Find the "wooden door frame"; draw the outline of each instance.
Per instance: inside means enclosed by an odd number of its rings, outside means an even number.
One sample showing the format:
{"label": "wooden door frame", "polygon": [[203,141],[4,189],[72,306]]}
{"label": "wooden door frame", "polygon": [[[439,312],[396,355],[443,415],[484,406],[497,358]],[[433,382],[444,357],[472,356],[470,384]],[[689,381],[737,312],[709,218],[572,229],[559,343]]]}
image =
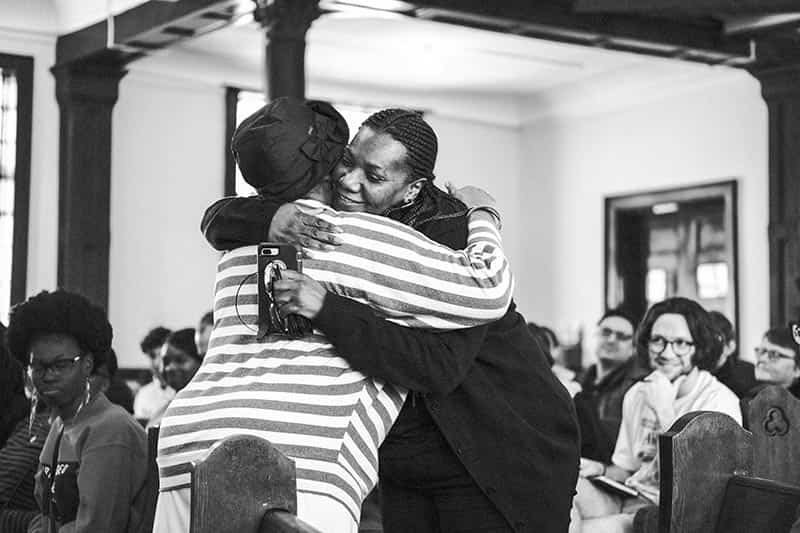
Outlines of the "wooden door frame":
{"label": "wooden door frame", "polygon": [[722,197],[724,201],[724,211],[723,218],[726,230],[726,248],[729,252],[727,258],[729,262],[728,280],[733,301],[733,316],[731,317],[738,340],[739,309],[738,264],[738,182],[735,178],[711,183],[677,188],[648,191],[608,197],[604,199],[605,204],[604,263],[604,287],[605,309],[616,307],[623,301],[618,289],[618,270],[616,259],[618,246],[616,241],[618,212],[625,210],[645,210],[657,204],[672,202],[685,202]]}

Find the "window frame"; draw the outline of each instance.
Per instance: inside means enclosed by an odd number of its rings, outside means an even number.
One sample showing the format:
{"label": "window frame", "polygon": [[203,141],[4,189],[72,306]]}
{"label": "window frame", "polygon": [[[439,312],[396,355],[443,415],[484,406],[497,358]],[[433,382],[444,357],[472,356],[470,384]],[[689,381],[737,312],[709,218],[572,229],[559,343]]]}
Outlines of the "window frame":
{"label": "window frame", "polygon": [[34,61],[32,57],[0,53],[0,68],[14,70],[17,80],[17,123],[16,146],[16,162],[14,174],[14,209],[10,299],[9,306],[24,300],[26,295],[28,250],[30,186],[32,134],[33,78]]}

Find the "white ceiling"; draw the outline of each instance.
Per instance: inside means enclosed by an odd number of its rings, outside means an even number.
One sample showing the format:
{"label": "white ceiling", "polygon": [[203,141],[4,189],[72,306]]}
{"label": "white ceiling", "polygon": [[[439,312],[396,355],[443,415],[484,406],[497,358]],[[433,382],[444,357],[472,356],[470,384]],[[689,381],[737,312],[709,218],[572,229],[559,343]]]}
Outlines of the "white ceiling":
{"label": "white ceiling", "polygon": [[[558,87],[623,76],[630,81],[631,75],[667,77],[699,68],[693,64],[601,49],[553,42],[400,16],[354,16],[324,15],[313,23],[307,38],[307,71],[309,79],[381,88],[399,91],[422,91],[497,94],[532,95]],[[257,71],[263,68],[263,31],[253,21],[214,32],[180,44],[181,51],[201,55],[209,55]]]}
{"label": "white ceiling", "polygon": [[[487,116],[503,112],[516,122],[517,108],[510,97],[521,97],[529,109],[538,108],[541,112],[580,107],[600,108],[623,105],[650,97],[671,87],[718,80],[720,76],[747,75],[732,69],[567,44],[469,28],[372,10],[325,14],[313,23],[307,38],[307,77],[312,84],[338,86],[435,97],[442,101],[466,95],[479,96],[493,105],[476,111]],[[259,73],[264,71],[263,31],[256,23],[242,19],[238,24],[190,40],[131,65],[134,70],[148,70],[168,74],[175,71],[176,60],[182,69],[202,72],[208,82],[256,87],[250,82],[242,82],[240,73]],[[144,0],[0,0],[0,12],[19,13],[25,24],[39,17],[48,19],[38,24],[45,30],[55,24],[55,33],[64,34],[140,4]],[[240,0],[249,6],[253,0]]]}

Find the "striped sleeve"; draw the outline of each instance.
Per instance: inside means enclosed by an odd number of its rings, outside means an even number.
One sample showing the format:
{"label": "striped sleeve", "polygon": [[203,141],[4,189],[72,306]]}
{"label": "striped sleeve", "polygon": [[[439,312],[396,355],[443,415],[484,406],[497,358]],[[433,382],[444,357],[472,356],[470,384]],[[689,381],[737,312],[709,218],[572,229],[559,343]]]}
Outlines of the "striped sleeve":
{"label": "striped sleeve", "polygon": [[500,235],[494,225],[484,220],[470,220],[467,247],[463,250],[455,251],[432,240],[411,228],[388,218],[370,214],[337,212],[318,203],[304,200],[297,202],[302,210],[342,229],[342,245],[330,251],[313,251],[313,258],[304,260],[303,271],[334,293],[368,304],[384,317],[405,326],[439,330],[450,330],[475,326],[497,320],[505,314],[513,294],[513,279],[508,261],[502,249]]}

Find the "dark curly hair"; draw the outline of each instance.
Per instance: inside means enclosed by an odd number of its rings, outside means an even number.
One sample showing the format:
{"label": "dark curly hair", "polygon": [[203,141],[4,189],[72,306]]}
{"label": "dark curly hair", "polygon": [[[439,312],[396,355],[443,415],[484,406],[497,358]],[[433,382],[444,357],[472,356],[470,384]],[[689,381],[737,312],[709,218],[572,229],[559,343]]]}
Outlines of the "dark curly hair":
{"label": "dark curly hair", "polygon": [[654,323],[663,314],[677,314],[683,316],[686,321],[694,343],[695,350],[691,358],[692,364],[703,370],[713,370],[716,366],[722,351],[722,343],[719,335],[714,327],[707,311],[695,301],[681,297],[673,297],[657,303],[650,307],[635,334],[635,340],[638,357],[644,368],[650,368],[648,343]]}
{"label": "dark curly hair", "polygon": [[22,365],[27,366],[31,343],[39,336],[50,334],[64,334],[74,338],[81,350],[92,354],[94,362],[93,370],[104,363],[111,346],[113,332],[104,310],[78,294],[59,289],[52,292],[44,291],[13,307],[10,312],[7,339],[9,351]]}
{"label": "dark curly hair", "polygon": [[162,346],[172,331],[168,329],[160,326],[149,331],[140,343],[140,348],[143,353],[149,356],[151,351]]}
{"label": "dark curly hair", "polygon": [[191,357],[199,361],[203,360],[197,349],[197,347],[194,341],[195,332],[195,328],[185,328],[172,332],[166,339],[165,343],[174,347],[182,351]]}

